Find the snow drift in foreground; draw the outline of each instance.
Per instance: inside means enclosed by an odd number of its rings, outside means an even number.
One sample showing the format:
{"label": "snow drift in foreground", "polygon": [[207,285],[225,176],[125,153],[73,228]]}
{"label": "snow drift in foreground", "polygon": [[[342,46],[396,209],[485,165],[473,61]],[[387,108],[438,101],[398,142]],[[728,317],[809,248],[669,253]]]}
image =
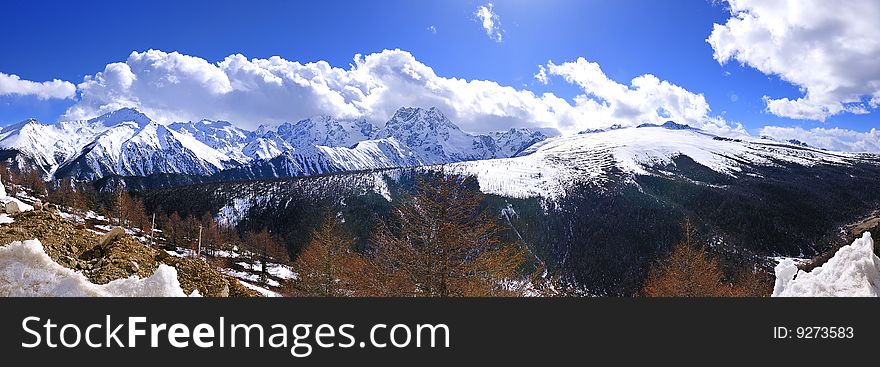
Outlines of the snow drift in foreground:
{"label": "snow drift in foreground", "polygon": [[41,243],[37,240],[16,241],[6,246],[0,247],[0,296],[5,297],[179,297],[186,296],[177,278],[176,268],[161,264],[152,276],[142,279],[135,277],[116,280],[104,285],[92,284],[84,275],[54,262],[45,252]]}
{"label": "snow drift in foreground", "polygon": [[880,259],[873,252],[873,242],[870,233],[866,232],[860,239],[855,240],[852,244],[843,247],[826,263],[810,272],[799,271],[792,259],[786,259],[775,267],[776,281],[773,293],[773,297],[783,297],[788,296],[799,297],[880,297]]}

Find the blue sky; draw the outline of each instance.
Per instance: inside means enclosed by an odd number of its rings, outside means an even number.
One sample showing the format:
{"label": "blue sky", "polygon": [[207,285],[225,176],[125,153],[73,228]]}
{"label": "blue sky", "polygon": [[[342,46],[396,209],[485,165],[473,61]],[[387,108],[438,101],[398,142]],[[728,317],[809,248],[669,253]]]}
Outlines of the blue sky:
{"label": "blue sky", "polygon": [[[783,81],[778,74],[762,72],[735,59],[722,65],[713,56],[713,46],[706,42],[715,23],[723,24],[732,16],[728,3],[708,1],[495,0],[491,3],[503,36],[501,43],[489,38],[474,12],[487,1],[217,1],[207,2],[155,1],[139,3],[102,1],[78,2],[3,2],[0,12],[8,15],[0,25],[0,72],[37,82],[58,79],[77,84],[114,62],[125,62],[132,51],[159,50],[191,55],[215,64],[232,54],[242,54],[249,58],[266,59],[272,56],[303,63],[324,60],[333,66],[348,69],[355,54],[369,55],[387,49],[405,50],[441,77],[491,81],[540,94],[546,92],[570,100],[585,90],[558,78],[545,85],[534,78],[540,64],[572,62],[580,57],[599,65],[607,78],[627,86],[633,78],[647,73],[705,97],[712,114],[731,123],[741,123],[753,134],[766,125],[835,128],[866,131],[878,125],[877,111],[866,114],[838,113],[822,121],[778,116],[767,112],[764,97],[797,99],[804,96],[803,86]],[[40,99],[34,95],[0,95],[0,126],[30,117],[49,122],[58,120],[78,99]]]}

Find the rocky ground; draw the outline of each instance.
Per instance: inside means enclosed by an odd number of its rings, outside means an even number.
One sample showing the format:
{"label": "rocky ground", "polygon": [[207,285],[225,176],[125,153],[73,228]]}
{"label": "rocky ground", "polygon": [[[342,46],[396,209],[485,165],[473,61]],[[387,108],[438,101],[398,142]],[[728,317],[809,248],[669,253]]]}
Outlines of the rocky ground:
{"label": "rocky ground", "polygon": [[236,279],[220,273],[207,263],[199,259],[191,259],[172,256],[164,251],[152,248],[125,234],[105,238],[89,230],[83,225],[67,221],[54,211],[36,210],[12,215],[14,222],[0,225],[0,246],[16,241],[35,239],[40,240],[47,254],[55,261],[63,266],[82,272],[89,280],[97,284],[105,284],[111,281],[132,276],[146,277],[153,274],[160,264],[165,264],[175,267],[178,273],[178,278],[184,291],[189,294],[196,290],[203,296],[216,297],[259,297],[259,293],[245,287]]}

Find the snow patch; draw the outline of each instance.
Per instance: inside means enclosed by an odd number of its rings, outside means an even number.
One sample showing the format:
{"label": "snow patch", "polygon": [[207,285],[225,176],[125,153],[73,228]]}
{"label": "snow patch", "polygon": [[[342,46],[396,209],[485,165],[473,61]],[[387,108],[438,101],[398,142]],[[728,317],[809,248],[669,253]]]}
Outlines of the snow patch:
{"label": "snow patch", "polygon": [[133,276],[127,279],[118,279],[104,285],[92,284],[83,274],[64,267],[52,260],[46,253],[38,240],[17,241],[0,248],[0,296],[9,297],[182,297],[186,296],[180,285],[175,268],[162,264],[152,276],[142,279]]}
{"label": "snow patch", "polygon": [[840,248],[828,262],[808,272],[800,271],[793,260],[789,259],[783,260],[775,269],[776,281],[773,293],[773,297],[880,297],[880,259],[873,252],[873,241],[869,232],[865,232],[862,237],[856,240],[850,245]]}
{"label": "snow patch", "polygon": [[260,287],[250,283],[242,281],[238,282],[243,285],[243,286],[252,290],[256,291],[265,297],[282,297],[282,295],[276,292],[267,289],[262,287]]}
{"label": "snow patch", "polygon": [[216,216],[217,222],[224,225],[234,226],[243,218],[247,216],[250,210],[253,205],[253,201],[249,198],[235,198],[231,204],[228,204],[221,208]]}

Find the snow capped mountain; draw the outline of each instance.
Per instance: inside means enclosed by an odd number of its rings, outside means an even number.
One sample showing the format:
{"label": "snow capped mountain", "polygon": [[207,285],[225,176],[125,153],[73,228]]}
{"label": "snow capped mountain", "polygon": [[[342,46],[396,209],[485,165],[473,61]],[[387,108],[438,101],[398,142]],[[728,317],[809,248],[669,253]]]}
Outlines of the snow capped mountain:
{"label": "snow capped mountain", "polygon": [[[132,127],[139,128],[148,124],[151,119],[134,109],[125,108],[88,120],[66,121],[50,125],[43,124],[31,119],[4,128],[0,134],[0,147],[22,153],[29,162],[19,161],[20,166],[30,164],[42,170],[45,176],[53,175],[58,167],[68,161],[76,158],[84,148],[106,133],[114,128],[121,127],[123,131],[109,134],[112,138],[119,138],[119,135],[131,136],[125,132]],[[113,144],[121,141],[109,142]]]}
{"label": "snow capped mountain", "polygon": [[308,176],[343,172],[418,166],[422,165],[421,161],[415,153],[394,138],[361,141],[353,147],[308,146],[286,150],[272,159],[256,161],[251,164],[227,170],[222,173],[224,177],[235,178],[285,177]]}
{"label": "snow capped mountain", "polygon": [[312,146],[343,147],[351,147],[360,142],[372,139],[376,128],[373,124],[364,119],[344,120],[335,119],[329,116],[317,116],[312,118],[301,120],[295,123],[284,123],[277,128],[277,135],[292,147],[297,148]]}
{"label": "snow capped mountain", "polygon": [[20,166],[38,166],[46,177],[75,177],[79,179],[96,179],[110,175],[143,176],[159,173],[178,173],[194,175],[211,175],[237,166],[250,177],[302,176],[337,172],[441,164],[464,161],[508,157],[547,137],[543,132],[518,129],[484,135],[472,135],[461,130],[437,109],[401,108],[381,129],[365,119],[337,119],[327,116],[318,116],[291,123],[284,123],[273,129],[262,126],[255,131],[248,131],[226,121],[177,122],[166,125],[159,124],[134,108],[125,108],[88,120],[43,124],[31,119],[0,130],[0,149],[4,150],[4,160],[13,157]]}
{"label": "snow capped mountain", "polygon": [[186,135],[221,153],[227,157],[243,163],[250,161],[253,157],[244,153],[244,148],[248,143],[254,139],[254,133],[240,128],[227,121],[220,121],[202,120],[197,122],[189,122],[183,123],[179,122],[168,125],[169,129],[177,133]]}
{"label": "snow capped mountain", "polygon": [[144,127],[152,121],[150,118],[136,109],[132,108],[123,108],[118,110],[110,112],[95,118],[88,120],[88,123],[95,125],[98,124],[108,127],[113,127],[130,121],[139,127]]}
{"label": "snow capped mountain", "polygon": [[6,150],[14,150],[22,152],[27,152],[26,156],[38,167],[42,169],[44,174],[49,174],[50,167],[57,166],[58,160],[73,152],[63,142],[63,136],[60,131],[49,126],[40,123],[32,118],[7,127],[3,129],[0,135],[0,147]]}
{"label": "snow capped mountain", "polygon": [[197,140],[189,135],[176,133],[167,127],[154,122],[150,122],[122,145],[118,174],[132,176],[143,176],[155,173],[183,173],[201,175],[209,175],[225,168],[224,162],[230,160],[227,156]]}
{"label": "snow capped mountain", "polygon": [[499,132],[493,132],[488,134],[494,141],[496,147],[496,153],[492,158],[503,158],[515,156],[527,148],[535,144],[548,138],[548,135],[541,131],[534,131],[529,129],[519,128],[511,128],[510,130]]}
{"label": "snow capped mountain", "polygon": [[[202,175],[208,175],[233,165],[230,158],[216,149],[208,146],[186,132],[176,132],[165,126],[149,120],[139,119],[129,119],[130,115],[126,120],[107,129],[96,136],[93,141],[86,145],[77,157],[61,165],[56,172],[56,176],[70,176],[82,179],[97,179],[108,175],[143,176],[159,173],[180,173]],[[102,117],[98,120],[108,121]]]}
{"label": "snow capped mountain", "polygon": [[758,175],[756,167],[779,167],[789,164],[810,167],[821,165],[836,166],[864,163],[880,166],[880,157],[874,155],[832,152],[776,141],[746,137],[735,139],[716,136],[684,125],[668,123],[663,125],[644,125],[638,128],[624,128],[548,139],[530,146],[513,158],[454,163],[444,167],[448,172],[476,175],[484,192],[512,197],[545,197],[552,198],[564,195],[566,189],[574,184],[585,183],[599,185],[619,179],[618,175],[651,175],[674,176],[683,157],[718,174],[733,177],[745,175]]}
{"label": "snow capped mountain", "polygon": [[[238,154],[223,151],[228,157],[244,157],[246,164],[225,174],[231,177],[266,177],[305,176],[339,172],[416,166],[510,156],[547,137],[544,133],[523,129],[517,129],[486,135],[472,135],[462,131],[437,109],[401,108],[381,129],[365,119],[338,119],[328,116],[318,116],[291,123],[283,123],[273,130],[263,126],[252,132],[243,132],[228,141],[247,142],[238,150]],[[205,134],[189,134],[216,148],[214,141],[205,141]],[[186,131],[194,131],[191,126]]]}
{"label": "snow capped mountain", "polygon": [[256,138],[253,139],[243,147],[242,152],[244,156],[260,160],[268,160],[278,156],[284,152],[293,148],[282,138],[274,131],[269,131],[261,134]]}
{"label": "snow capped mountain", "polygon": [[376,133],[377,138],[395,138],[400,142],[409,147],[418,154],[423,164],[437,164],[487,158],[491,149],[486,147],[486,141],[464,132],[451,122],[437,109],[433,107],[429,109],[417,108],[402,108],[397,111],[381,130]]}
{"label": "snow capped mountain", "polygon": [[123,144],[137,133],[140,128],[134,121],[122,123],[102,132],[83,148],[80,154],[72,160],[61,164],[55,172],[56,176],[67,176],[82,179],[94,179],[109,175],[113,175],[118,173]]}
{"label": "snow capped mountain", "polygon": [[526,147],[547,138],[545,133],[522,128],[482,135],[472,135],[463,131],[453,123],[437,108],[410,108],[406,107],[398,110],[382,129],[378,130],[374,136],[378,138],[392,137],[413,150],[419,157],[423,164],[439,164],[464,161],[511,157]]}

